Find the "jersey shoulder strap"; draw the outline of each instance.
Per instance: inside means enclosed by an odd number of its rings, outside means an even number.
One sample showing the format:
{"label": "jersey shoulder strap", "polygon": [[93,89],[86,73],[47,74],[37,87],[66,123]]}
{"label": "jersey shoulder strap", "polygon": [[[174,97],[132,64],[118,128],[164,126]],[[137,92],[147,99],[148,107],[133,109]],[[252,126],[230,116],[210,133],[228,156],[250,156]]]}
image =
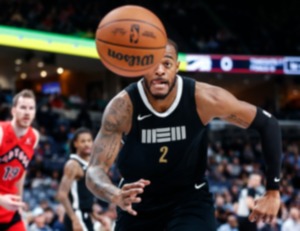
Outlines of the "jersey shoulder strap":
{"label": "jersey shoulder strap", "polygon": [[70,157],[70,159],[77,161],[79,164],[83,169],[84,170],[86,170],[88,166],[88,162],[79,157],[77,154],[71,154]]}

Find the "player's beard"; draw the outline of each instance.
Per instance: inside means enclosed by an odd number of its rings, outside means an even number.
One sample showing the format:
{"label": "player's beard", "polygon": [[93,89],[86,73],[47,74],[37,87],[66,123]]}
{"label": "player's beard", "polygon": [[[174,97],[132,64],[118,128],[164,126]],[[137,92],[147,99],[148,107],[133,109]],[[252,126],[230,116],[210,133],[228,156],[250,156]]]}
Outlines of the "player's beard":
{"label": "player's beard", "polygon": [[144,79],[145,86],[147,90],[152,97],[157,100],[162,100],[166,98],[174,88],[176,84],[177,78],[177,76],[174,77],[176,78],[174,78],[172,83],[171,84],[167,93],[165,94],[152,94],[150,87],[147,81]]}
{"label": "player's beard", "polygon": [[15,122],[16,120],[16,125],[20,128],[25,129],[31,126],[32,120],[25,122],[22,121],[22,119],[16,119]]}
{"label": "player's beard", "polygon": [[78,150],[77,154],[78,152],[78,156],[79,155],[83,157],[86,157],[91,155],[91,150],[86,150],[83,148],[82,150]]}

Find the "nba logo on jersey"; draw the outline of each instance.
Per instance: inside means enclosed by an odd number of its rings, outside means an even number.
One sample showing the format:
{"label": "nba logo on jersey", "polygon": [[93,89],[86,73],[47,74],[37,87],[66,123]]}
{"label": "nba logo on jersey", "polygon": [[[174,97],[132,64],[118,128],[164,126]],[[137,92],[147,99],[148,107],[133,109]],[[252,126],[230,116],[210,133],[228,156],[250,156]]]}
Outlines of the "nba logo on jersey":
{"label": "nba logo on jersey", "polygon": [[178,126],[174,127],[157,128],[153,129],[142,129],[142,132],[141,143],[155,143],[172,142],[176,141],[185,140],[186,138],[186,126]]}

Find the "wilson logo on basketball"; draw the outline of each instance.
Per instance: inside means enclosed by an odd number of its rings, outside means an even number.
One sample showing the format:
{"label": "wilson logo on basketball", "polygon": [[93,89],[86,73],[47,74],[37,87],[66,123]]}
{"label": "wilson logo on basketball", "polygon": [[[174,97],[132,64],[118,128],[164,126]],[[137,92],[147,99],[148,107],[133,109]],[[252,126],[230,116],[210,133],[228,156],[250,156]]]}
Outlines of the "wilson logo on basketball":
{"label": "wilson logo on basketball", "polygon": [[108,56],[112,58],[120,61],[124,61],[128,63],[128,66],[145,66],[152,65],[154,61],[154,55],[151,54],[142,56],[137,56],[124,54],[120,52],[117,52],[111,49],[108,49]]}

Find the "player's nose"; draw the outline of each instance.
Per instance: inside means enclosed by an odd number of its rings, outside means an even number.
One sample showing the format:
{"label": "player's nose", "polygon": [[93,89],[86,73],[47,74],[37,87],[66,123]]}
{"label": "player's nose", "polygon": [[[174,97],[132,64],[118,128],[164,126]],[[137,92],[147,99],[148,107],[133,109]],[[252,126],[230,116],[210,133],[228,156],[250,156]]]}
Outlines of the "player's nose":
{"label": "player's nose", "polygon": [[159,64],[156,69],[155,75],[156,74],[158,76],[163,76],[165,74],[165,70],[163,65],[161,64]]}

